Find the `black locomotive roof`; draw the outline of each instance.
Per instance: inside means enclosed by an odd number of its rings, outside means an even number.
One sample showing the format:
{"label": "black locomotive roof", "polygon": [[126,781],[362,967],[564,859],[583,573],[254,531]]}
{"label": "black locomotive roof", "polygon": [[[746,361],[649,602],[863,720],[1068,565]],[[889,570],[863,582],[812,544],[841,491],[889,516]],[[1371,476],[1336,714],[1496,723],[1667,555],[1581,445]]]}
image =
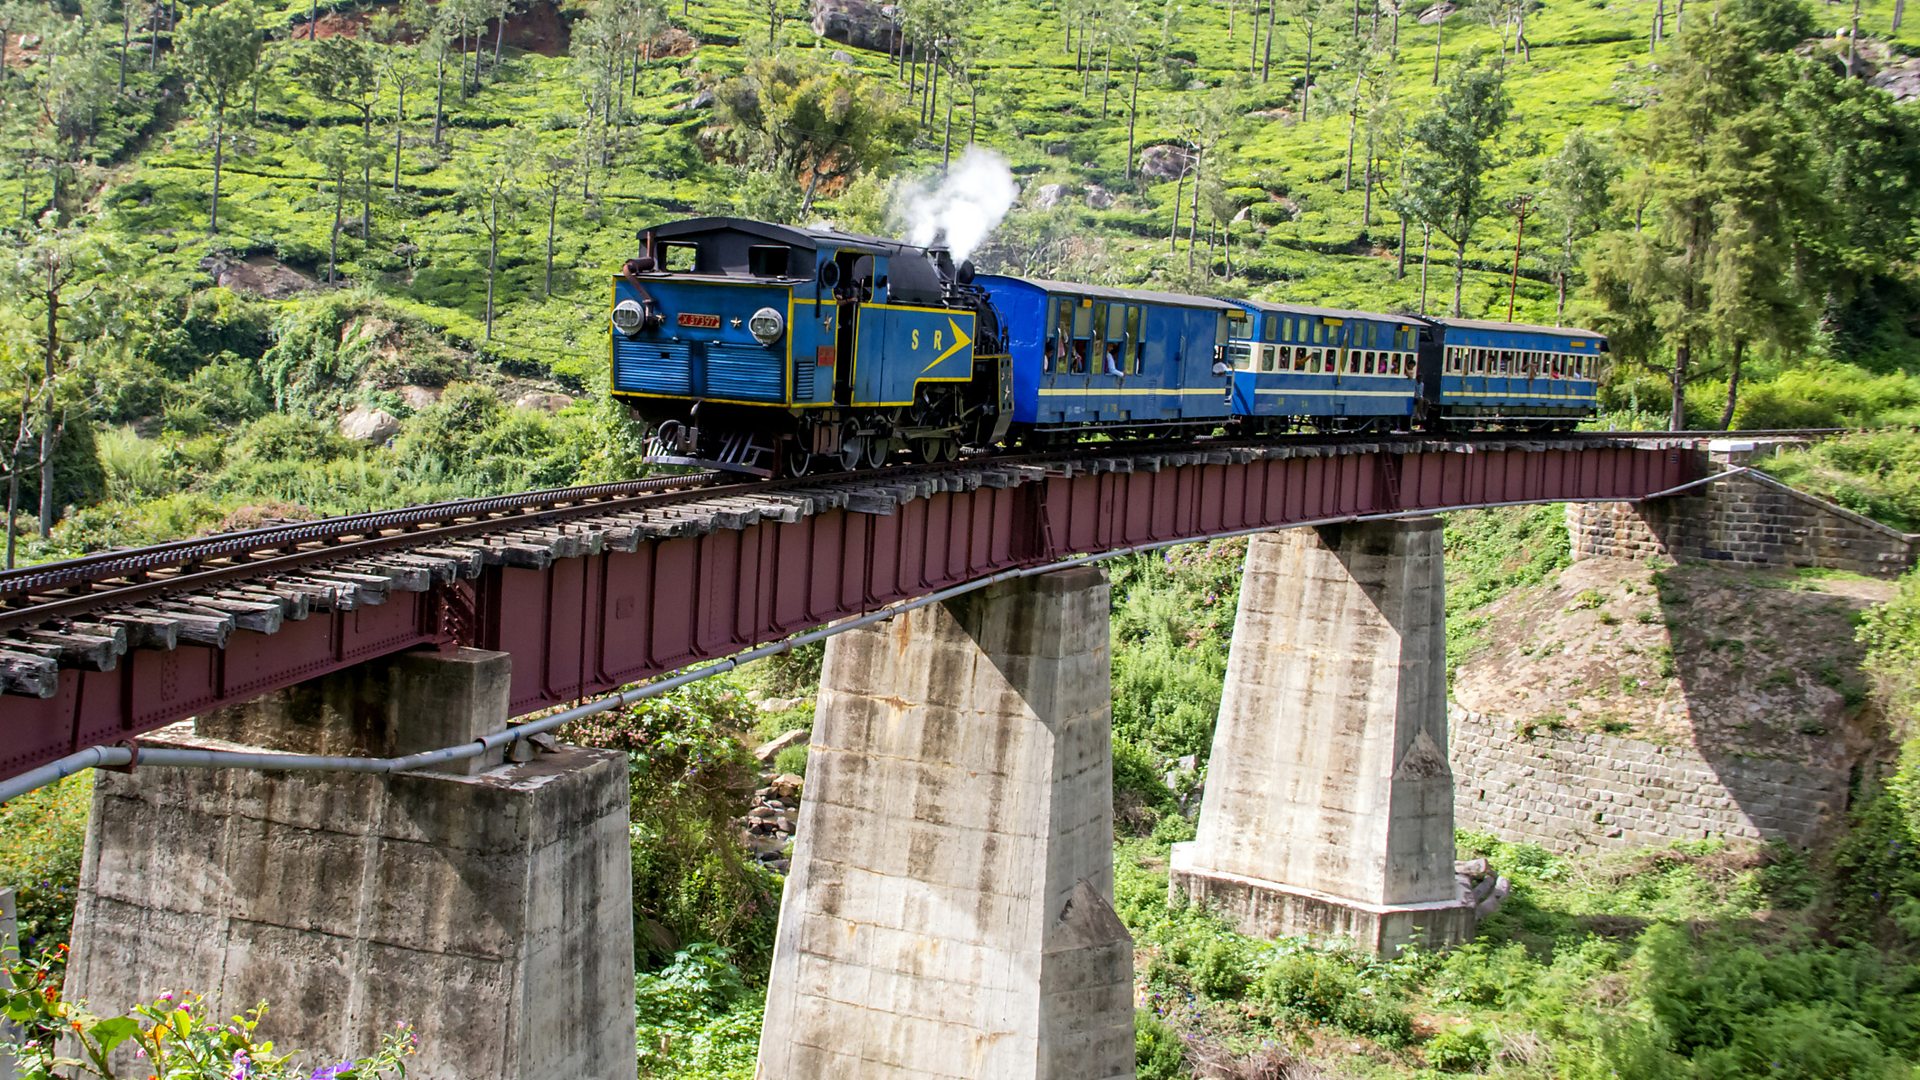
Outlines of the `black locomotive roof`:
{"label": "black locomotive roof", "polygon": [[1485,320],[1474,320],[1446,317],[1430,317],[1428,321],[1444,326],[1491,331],[1524,332],[1569,337],[1604,339],[1605,335],[1596,331],[1572,327],[1552,327]]}
{"label": "black locomotive roof", "polygon": [[737,232],[811,252],[821,247],[864,249],[872,253],[890,255],[908,253],[925,255],[927,248],[893,239],[842,232],[825,228],[803,228],[738,217],[709,216],[674,220],[643,230],[639,235],[653,234],[656,238],[667,240],[694,238],[720,232]]}
{"label": "black locomotive roof", "polygon": [[1010,275],[991,275],[1034,286],[1049,293],[1061,293],[1098,299],[1135,301],[1173,306],[1193,307],[1225,311],[1234,309],[1234,305],[1214,298],[1147,290],[1113,288],[1086,284]]}
{"label": "black locomotive roof", "polygon": [[1428,325],[1423,320],[1410,316],[1321,307],[1316,306],[1249,299],[1238,302],[1265,313],[1298,314],[1324,318],[1363,319],[1392,324],[1414,326]]}

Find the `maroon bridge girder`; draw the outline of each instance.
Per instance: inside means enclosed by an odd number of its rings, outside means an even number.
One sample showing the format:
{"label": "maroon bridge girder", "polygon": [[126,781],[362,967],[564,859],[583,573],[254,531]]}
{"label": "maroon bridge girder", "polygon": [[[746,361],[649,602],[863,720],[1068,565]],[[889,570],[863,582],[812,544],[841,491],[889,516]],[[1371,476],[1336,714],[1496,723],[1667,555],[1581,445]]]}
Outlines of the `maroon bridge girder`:
{"label": "maroon bridge girder", "polygon": [[1445,511],[1506,503],[1642,499],[1692,481],[1702,469],[1697,451],[1669,446],[1596,445],[1564,447],[1518,442],[1463,451],[1411,451],[1386,443],[1366,453],[1349,449],[1164,468],[1055,475],[1021,485],[939,493],[903,502],[886,515],[834,508],[786,523],[764,520],[744,528],[642,542],[637,550],[559,559],[543,570],[490,566],[480,577],[348,612],[318,612],[271,635],[237,631],[224,650],[184,645],[172,651],[134,650],[113,672],[64,671],[54,698],[0,697],[0,779],[91,746],[116,743],[173,722],[405,649],[458,643],[508,652],[513,656],[512,708],[516,716],[573,701],[888,605],[1014,569],[1071,557],[1238,532],[1365,516]]}

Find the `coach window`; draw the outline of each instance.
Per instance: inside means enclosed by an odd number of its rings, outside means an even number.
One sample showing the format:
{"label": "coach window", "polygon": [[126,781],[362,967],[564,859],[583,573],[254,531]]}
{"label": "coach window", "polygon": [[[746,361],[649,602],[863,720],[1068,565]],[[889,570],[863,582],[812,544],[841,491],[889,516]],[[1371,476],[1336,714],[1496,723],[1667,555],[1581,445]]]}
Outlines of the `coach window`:
{"label": "coach window", "polygon": [[1091,301],[1081,300],[1073,308],[1070,351],[1068,356],[1070,373],[1075,374],[1086,374],[1088,370],[1088,350],[1093,330]]}
{"label": "coach window", "polygon": [[1086,355],[1088,359],[1087,370],[1094,374],[1110,374],[1108,369],[1106,345],[1107,320],[1110,305],[1104,302],[1095,302],[1089,309],[1089,328]]}
{"label": "coach window", "polygon": [[1144,370],[1144,342],[1141,336],[1140,329],[1142,310],[1139,305],[1130,305],[1126,308],[1124,337],[1125,345],[1125,353],[1130,373],[1137,374]]}
{"label": "coach window", "polygon": [[1275,342],[1279,340],[1280,321],[1278,315],[1266,314],[1262,316],[1262,340],[1269,342]]}
{"label": "coach window", "polygon": [[1057,297],[1052,300],[1051,333],[1046,344],[1043,368],[1048,372],[1066,372],[1070,366],[1069,360],[1071,348],[1072,314],[1076,301],[1070,297]]}

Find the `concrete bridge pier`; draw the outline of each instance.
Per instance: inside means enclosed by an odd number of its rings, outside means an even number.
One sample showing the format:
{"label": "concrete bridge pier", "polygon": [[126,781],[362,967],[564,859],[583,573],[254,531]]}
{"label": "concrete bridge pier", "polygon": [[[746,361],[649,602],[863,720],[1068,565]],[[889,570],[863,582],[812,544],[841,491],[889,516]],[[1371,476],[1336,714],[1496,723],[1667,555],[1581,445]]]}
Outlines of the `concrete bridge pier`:
{"label": "concrete bridge pier", "polygon": [[1432,947],[1465,940],[1474,930],[1474,904],[1455,880],[1452,775],[1448,764],[1441,522],[1428,518],[1292,530],[1255,536],[1250,544],[1196,841],[1173,848],[1171,888],[1218,911],[1251,935],[1347,937],[1363,948],[1389,954],[1411,941]]}
{"label": "concrete bridge pier", "polygon": [[1133,1076],[1132,940],[1113,911],[1108,585],[1103,571],[1083,567],[1005,583],[829,639],[792,871],[786,883],[759,1056],[760,1080],[951,1078],[955,1080],[1109,1080]]}
{"label": "concrete bridge pier", "polygon": [[[137,767],[129,774],[98,773],[67,987],[103,1013],[124,1009],[168,990],[204,992],[222,1017],[269,1002],[264,1031],[282,1047],[315,1052],[309,1066],[369,1053],[397,1021],[413,1023],[421,1043],[408,1075],[429,1080],[548,1080],[555,1077],[630,1080],[634,1073],[633,967],[627,765],[622,754],[567,746],[523,764],[463,761],[444,772],[391,775]],[[410,653],[322,678],[148,737],[158,745],[391,757],[451,745],[506,728],[510,658],[502,652]]]}

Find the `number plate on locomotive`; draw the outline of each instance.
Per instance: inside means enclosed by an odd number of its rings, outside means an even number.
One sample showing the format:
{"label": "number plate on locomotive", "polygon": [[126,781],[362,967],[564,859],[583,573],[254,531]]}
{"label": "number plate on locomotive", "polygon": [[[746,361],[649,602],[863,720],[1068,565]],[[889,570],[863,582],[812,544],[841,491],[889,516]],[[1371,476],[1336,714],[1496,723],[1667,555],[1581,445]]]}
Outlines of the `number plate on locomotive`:
{"label": "number plate on locomotive", "polygon": [[678,325],[685,327],[713,329],[718,329],[721,325],[721,319],[718,315],[712,314],[680,313],[677,318]]}

